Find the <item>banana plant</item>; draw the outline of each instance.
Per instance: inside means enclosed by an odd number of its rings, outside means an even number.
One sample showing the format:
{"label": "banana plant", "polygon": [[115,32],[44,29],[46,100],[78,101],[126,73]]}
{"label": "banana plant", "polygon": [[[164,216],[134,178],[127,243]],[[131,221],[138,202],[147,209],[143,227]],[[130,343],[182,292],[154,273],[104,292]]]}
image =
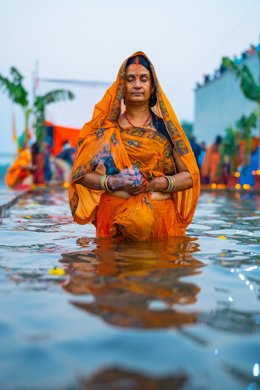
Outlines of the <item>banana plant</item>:
{"label": "banana plant", "polygon": [[[4,93],[7,93],[12,102],[18,105],[22,108],[24,116],[25,130],[25,140],[28,136],[29,117],[32,111],[29,107],[28,94],[23,84],[23,80],[24,78],[21,74],[15,67],[10,67],[10,78],[5,77],[0,74],[0,87]],[[16,134],[14,134],[14,138],[17,139]]]}
{"label": "banana plant", "polygon": [[238,147],[239,149],[238,140],[238,133],[234,128],[230,127],[229,127],[225,129],[225,134],[222,140],[220,152],[221,156],[221,170],[225,164],[229,164],[230,169],[228,174],[233,175],[237,170],[237,165]]}
{"label": "banana plant", "polygon": [[37,141],[41,148],[42,148],[45,135],[45,131],[46,127],[45,128],[46,116],[46,106],[49,104],[61,101],[70,100],[74,99],[74,96],[72,92],[68,90],[58,89],[60,90],[54,90],[47,93],[41,96],[36,96],[33,106],[33,111],[35,120],[34,124],[36,137]]}
{"label": "banana plant", "polygon": [[20,73],[15,67],[11,67],[10,71],[11,77],[11,79],[3,76],[0,73],[0,88],[9,95],[9,98],[15,103],[19,105],[23,108],[25,109],[27,108],[29,104],[28,99],[28,93],[23,85],[23,78],[24,78]]}
{"label": "banana plant", "polygon": [[[259,68],[259,80],[256,80],[247,65],[238,65],[228,57],[224,57],[222,60],[223,65],[232,72],[239,78],[240,82],[240,86],[242,91],[246,98],[247,98],[257,103],[257,107],[255,111],[255,114],[257,118],[258,136],[260,141],[260,52],[257,53],[258,58]],[[260,147],[259,149],[259,164],[260,162]]]}
{"label": "banana plant", "polygon": [[36,137],[40,148],[42,150],[45,133],[46,107],[48,104],[66,100],[70,100],[74,98],[74,96],[71,91],[62,89],[50,91],[44,95],[40,96],[36,96],[31,108],[29,105],[28,93],[23,84],[23,80],[24,78],[21,74],[15,67],[11,67],[10,72],[11,77],[9,78],[5,77],[0,74],[0,89],[2,89],[4,93],[7,93],[9,97],[14,103],[19,105],[22,109],[24,114],[24,122],[26,138],[28,137],[29,122],[31,114],[33,114],[35,119],[34,123]]}
{"label": "banana plant", "polygon": [[[233,61],[227,57],[224,57],[222,61],[224,66],[228,69],[232,71],[240,80],[240,86],[245,96],[249,99],[256,102],[259,106],[260,104],[260,80],[257,81],[250,70],[247,65],[238,65]],[[260,52],[257,53],[260,67]]]}
{"label": "banana plant", "polygon": [[251,147],[252,132],[252,128],[256,128],[257,124],[257,117],[255,111],[248,116],[243,115],[236,123],[236,126],[239,132],[241,139],[244,143],[244,154],[242,164],[246,167],[250,165]]}

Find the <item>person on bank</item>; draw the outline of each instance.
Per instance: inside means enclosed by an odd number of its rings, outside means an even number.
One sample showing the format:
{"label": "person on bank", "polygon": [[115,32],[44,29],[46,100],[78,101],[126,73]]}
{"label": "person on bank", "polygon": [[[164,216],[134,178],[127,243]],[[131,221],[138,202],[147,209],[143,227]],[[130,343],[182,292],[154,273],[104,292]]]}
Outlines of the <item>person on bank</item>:
{"label": "person on bank", "polygon": [[96,226],[97,238],[121,237],[138,241],[165,239],[174,236],[184,235],[187,227],[191,223],[198,199],[200,190],[199,170],[189,142],[175,114],[158,81],[153,65],[144,53],[137,52],[123,62],[116,80],[106,92],[103,98],[95,107],[92,120],[84,125],[79,136],[77,153],[72,170],[72,177],[69,195],[71,211],[75,221],[80,224],[92,223]]}
{"label": "person on bank", "polygon": [[75,156],[76,150],[76,148],[71,146],[68,140],[63,141],[63,147],[61,152],[55,157],[55,164],[57,168],[61,170],[62,174],[62,178],[64,183],[69,183],[70,180],[71,170]]}
{"label": "person on bank", "polygon": [[5,176],[5,182],[7,186],[13,189],[21,189],[32,185],[32,175],[35,169],[36,168],[32,165],[32,161],[30,149],[28,145],[29,138],[27,132],[25,132],[17,139],[18,153],[17,157],[8,169]]}
{"label": "person on bank", "polygon": [[217,135],[215,141],[209,147],[206,152],[201,168],[201,172],[202,182],[206,184],[219,183],[221,180],[221,172],[219,171],[219,167],[221,156],[221,149],[222,137],[219,135]]}

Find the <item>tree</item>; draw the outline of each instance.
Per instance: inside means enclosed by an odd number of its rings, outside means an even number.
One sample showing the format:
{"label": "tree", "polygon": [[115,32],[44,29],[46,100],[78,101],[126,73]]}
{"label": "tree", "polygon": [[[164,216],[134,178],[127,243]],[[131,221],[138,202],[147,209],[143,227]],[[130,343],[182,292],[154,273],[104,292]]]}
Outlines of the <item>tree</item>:
{"label": "tree", "polygon": [[251,153],[251,146],[252,132],[251,130],[257,126],[257,117],[255,113],[254,112],[247,116],[243,115],[236,123],[236,126],[239,132],[241,139],[242,140],[244,144],[244,148],[243,159],[242,163],[246,168],[249,164],[250,166],[251,159],[250,161]]}
{"label": "tree", "polygon": [[28,131],[30,115],[33,114],[34,116],[34,124],[35,132],[38,144],[42,149],[45,132],[46,108],[47,104],[54,103],[60,101],[70,100],[74,98],[74,96],[72,92],[68,90],[63,90],[63,89],[51,91],[42,96],[36,96],[31,108],[29,105],[28,94],[23,84],[23,80],[24,78],[21,74],[15,67],[11,67],[10,72],[12,78],[6,78],[0,74],[0,87],[3,91],[7,93],[9,97],[14,103],[19,105],[22,109],[24,114],[24,119],[25,133],[28,137]]}
{"label": "tree", "polygon": [[185,133],[189,139],[192,137],[193,131],[193,123],[183,120],[181,123],[181,125],[183,128],[185,132]]}
{"label": "tree", "polygon": [[[233,61],[227,57],[224,57],[222,61],[224,66],[225,67],[235,73],[236,75],[240,80],[240,86],[245,96],[249,99],[255,101],[260,107],[260,81],[257,83],[247,65],[238,65]],[[258,57],[259,63],[260,65],[260,52],[257,53]]]}
{"label": "tree", "polygon": [[[258,136],[260,142],[260,71],[259,74],[259,80],[257,81],[254,77],[247,65],[238,65],[233,61],[227,57],[224,57],[222,61],[223,65],[232,72],[239,78],[240,82],[240,87],[246,98],[256,102],[257,108],[255,112],[258,122]],[[257,52],[259,64],[259,70],[260,68],[260,52]],[[259,149],[259,162],[260,160],[260,147]]]}
{"label": "tree", "polygon": [[[29,118],[32,111],[29,107],[28,94],[23,84],[23,77],[20,73],[15,67],[11,67],[10,70],[11,80],[5,77],[0,74],[0,87],[3,91],[7,93],[9,97],[14,103],[19,105],[23,110],[25,125],[25,133],[28,138],[28,132]],[[15,138],[17,136],[14,134]]]}
{"label": "tree", "polygon": [[46,110],[46,106],[49,104],[61,101],[70,100],[74,98],[73,93],[68,90],[59,89],[61,90],[54,90],[49,92],[44,95],[40,96],[36,96],[33,106],[33,111],[35,120],[34,124],[37,141],[39,145],[42,145],[43,143],[45,132]]}
{"label": "tree", "polygon": [[29,104],[28,99],[28,94],[22,83],[24,77],[23,77],[15,67],[11,67],[10,72],[12,78],[11,80],[5,77],[3,77],[0,73],[0,87],[6,92],[7,92],[11,100],[15,103],[19,105],[24,108],[28,107]]}
{"label": "tree", "polygon": [[232,127],[228,127],[225,131],[225,134],[222,140],[220,151],[221,157],[220,168],[220,172],[221,174],[223,167],[227,165],[229,168],[227,173],[232,176],[233,176],[237,169],[238,144],[238,132],[234,129]]}

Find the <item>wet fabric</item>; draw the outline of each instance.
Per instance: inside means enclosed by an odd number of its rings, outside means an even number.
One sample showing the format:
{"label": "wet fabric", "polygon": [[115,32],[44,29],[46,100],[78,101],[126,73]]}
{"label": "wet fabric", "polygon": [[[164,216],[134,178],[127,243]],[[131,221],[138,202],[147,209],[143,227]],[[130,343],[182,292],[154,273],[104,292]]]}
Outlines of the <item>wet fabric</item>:
{"label": "wet fabric", "polygon": [[[136,166],[149,181],[154,177],[175,173],[175,167],[172,155],[173,146],[190,173],[193,181],[193,188],[184,191],[180,191],[172,193],[171,205],[174,216],[169,216],[175,221],[175,227],[173,235],[182,235],[191,221],[195,210],[200,190],[199,173],[195,158],[187,138],[168,100],[162,91],[152,64],[144,53],[138,52],[133,55],[139,54],[144,56],[150,64],[154,81],[157,101],[156,106],[152,109],[159,121],[163,121],[167,136],[161,133],[141,128],[135,128],[119,129],[118,119],[124,107],[123,102],[126,64],[128,59],[123,63],[119,71],[117,79],[112,86],[108,89],[103,98],[95,107],[94,113],[91,121],[85,124],[79,135],[77,153],[72,170],[72,178],[69,195],[71,211],[75,221],[81,224],[92,222],[99,226],[97,219],[97,211],[103,191],[91,190],[80,185],[76,182],[87,173],[94,171],[103,174],[113,174]],[[140,202],[139,198],[134,196],[131,203]],[[98,212],[98,218],[103,218]],[[99,228],[96,233],[99,237]]]}
{"label": "wet fabric", "polygon": [[[139,241],[146,241],[150,239],[155,240],[163,240],[171,237],[185,234],[185,227],[181,228],[177,222],[175,210],[172,198],[165,200],[151,200],[147,194],[143,195],[138,195],[139,199],[134,199],[134,197],[127,199],[122,198],[103,193],[101,197],[97,213],[97,222],[96,226],[97,232],[97,236],[101,238],[117,237],[121,235],[122,237]],[[137,207],[133,210],[128,203],[135,202],[135,206],[142,202],[142,197],[146,197],[143,201],[147,209],[144,211]],[[131,213],[134,213],[134,218],[132,218]],[[142,218],[139,217],[142,212]]]}

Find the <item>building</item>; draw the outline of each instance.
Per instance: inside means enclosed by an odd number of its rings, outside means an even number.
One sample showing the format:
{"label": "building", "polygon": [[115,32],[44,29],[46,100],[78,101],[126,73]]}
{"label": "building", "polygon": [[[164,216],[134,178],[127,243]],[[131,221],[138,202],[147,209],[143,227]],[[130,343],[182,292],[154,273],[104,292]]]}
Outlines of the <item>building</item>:
{"label": "building", "polygon": [[[203,85],[198,86],[195,90],[195,104],[194,127],[194,133],[199,142],[205,141],[207,145],[211,144],[215,139],[218,134],[223,136],[227,127],[235,125],[235,122],[239,120],[242,115],[247,115],[256,109],[256,103],[246,98],[240,88],[240,82],[233,73],[228,70],[225,70],[213,78],[209,78]],[[253,74],[256,80],[259,80],[259,62],[257,54],[254,54],[243,60],[243,64],[247,65]]]}

